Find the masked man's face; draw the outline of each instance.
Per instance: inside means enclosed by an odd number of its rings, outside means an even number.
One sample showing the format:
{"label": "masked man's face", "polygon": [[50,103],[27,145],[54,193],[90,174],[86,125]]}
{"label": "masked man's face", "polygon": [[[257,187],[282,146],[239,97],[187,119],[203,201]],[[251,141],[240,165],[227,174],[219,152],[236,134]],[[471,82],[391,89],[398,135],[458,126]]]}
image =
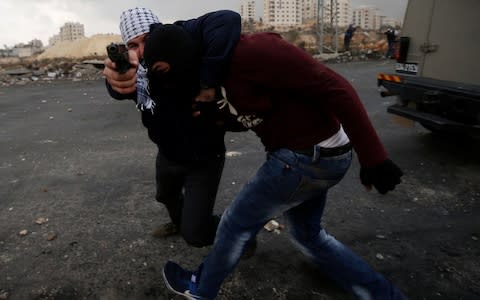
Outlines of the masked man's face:
{"label": "masked man's face", "polygon": [[155,67],[148,69],[147,76],[149,84],[150,97],[159,103],[165,100],[176,102],[179,105],[185,105],[190,107],[194,98],[200,90],[200,87],[196,67],[188,65],[175,67],[175,66],[170,67],[170,65],[163,62],[159,62],[160,67]]}
{"label": "masked man's face", "polygon": [[147,68],[147,75],[149,82],[150,95],[153,99],[159,101],[155,97],[159,98],[167,94],[170,96],[175,96],[177,101],[192,103],[195,96],[200,90],[199,69],[200,58],[198,57],[196,44],[189,34],[182,28],[175,25],[168,24],[166,25],[158,25],[150,28],[150,32],[145,42],[145,60]]}

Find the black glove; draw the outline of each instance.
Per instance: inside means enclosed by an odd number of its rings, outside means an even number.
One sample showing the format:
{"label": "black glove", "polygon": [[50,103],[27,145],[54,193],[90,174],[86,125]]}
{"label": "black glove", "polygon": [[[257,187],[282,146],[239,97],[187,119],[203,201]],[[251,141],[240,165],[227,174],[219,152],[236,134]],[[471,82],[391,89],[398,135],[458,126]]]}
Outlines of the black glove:
{"label": "black glove", "polygon": [[377,189],[380,194],[385,194],[389,191],[394,190],[395,186],[401,182],[400,177],[404,174],[399,167],[389,159],[388,159],[373,167],[366,168],[362,167],[360,170],[360,175],[361,183],[366,186],[373,186]]}
{"label": "black glove", "polygon": [[219,126],[223,126],[224,122],[221,115],[216,100],[211,102],[194,102],[192,108],[194,112],[200,112],[200,115],[194,117],[196,121],[206,125],[207,124]]}

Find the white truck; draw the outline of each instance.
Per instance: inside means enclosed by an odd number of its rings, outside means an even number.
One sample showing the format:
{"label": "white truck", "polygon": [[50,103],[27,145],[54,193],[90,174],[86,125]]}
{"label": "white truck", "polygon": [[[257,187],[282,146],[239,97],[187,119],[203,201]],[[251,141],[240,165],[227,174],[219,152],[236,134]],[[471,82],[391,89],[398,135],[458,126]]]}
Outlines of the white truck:
{"label": "white truck", "polygon": [[396,65],[394,74],[378,73],[377,78],[381,96],[397,96],[397,103],[388,107],[387,112],[418,122],[426,128],[435,132],[440,132],[480,135],[480,0],[409,0],[406,11],[401,35],[396,46]]}

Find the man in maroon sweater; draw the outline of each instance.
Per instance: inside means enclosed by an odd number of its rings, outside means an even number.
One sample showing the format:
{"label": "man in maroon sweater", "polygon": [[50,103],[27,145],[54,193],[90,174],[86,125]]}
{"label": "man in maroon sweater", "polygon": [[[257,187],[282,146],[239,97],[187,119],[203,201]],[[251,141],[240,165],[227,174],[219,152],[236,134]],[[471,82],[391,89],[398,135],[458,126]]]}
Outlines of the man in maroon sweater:
{"label": "man in maroon sweater", "polygon": [[[253,131],[259,136],[268,154],[266,161],[223,214],[212,250],[197,270],[192,272],[184,270],[174,262],[166,262],[163,273],[167,288],[189,299],[215,299],[223,281],[235,268],[247,243],[254,237],[267,221],[283,213],[288,222],[294,243],[317,264],[319,268],[358,299],[405,299],[404,295],[390,282],[322,228],[321,221],[329,189],[341,180],[349,168],[352,157],[352,145],[358,156],[361,165],[360,180],[369,190],[373,185],[382,195],[392,190],[400,183],[402,172],[388,157],[355,90],[345,79],[327,67],[321,64],[304,51],[285,41],[275,33],[260,33],[242,36],[235,50],[223,91],[223,100],[218,102],[222,111],[227,112],[236,122]],[[163,54],[174,47],[185,48],[181,40],[188,39],[181,28],[157,28],[151,32],[145,47],[145,58],[150,74],[161,72],[164,78],[175,69],[175,63]],[[170,35],[185,36],[173,45],[165,43]],[[200,117],[208,117],[213,114],[201,110],[194,113]],[[225,124],[229,124],[229,118],[224,118]],[[150,84],[161,84],[152,80]]]}

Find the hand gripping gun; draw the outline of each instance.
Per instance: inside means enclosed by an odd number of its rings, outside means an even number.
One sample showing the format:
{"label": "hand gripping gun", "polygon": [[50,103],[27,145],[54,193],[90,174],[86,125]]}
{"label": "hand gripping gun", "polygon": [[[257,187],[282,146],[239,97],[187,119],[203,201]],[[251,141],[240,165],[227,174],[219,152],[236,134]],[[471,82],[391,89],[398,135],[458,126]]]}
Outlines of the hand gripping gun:
{"label": "hand gripping gun", "polygon": [[130,62],[129,61],[128,50],[125,44],[117,44],[112,42],[111,44],[110,44],[106,47],[108,55],[111,61],[115,63],[117,71],[121,74],[126,73],[131,66]]}

